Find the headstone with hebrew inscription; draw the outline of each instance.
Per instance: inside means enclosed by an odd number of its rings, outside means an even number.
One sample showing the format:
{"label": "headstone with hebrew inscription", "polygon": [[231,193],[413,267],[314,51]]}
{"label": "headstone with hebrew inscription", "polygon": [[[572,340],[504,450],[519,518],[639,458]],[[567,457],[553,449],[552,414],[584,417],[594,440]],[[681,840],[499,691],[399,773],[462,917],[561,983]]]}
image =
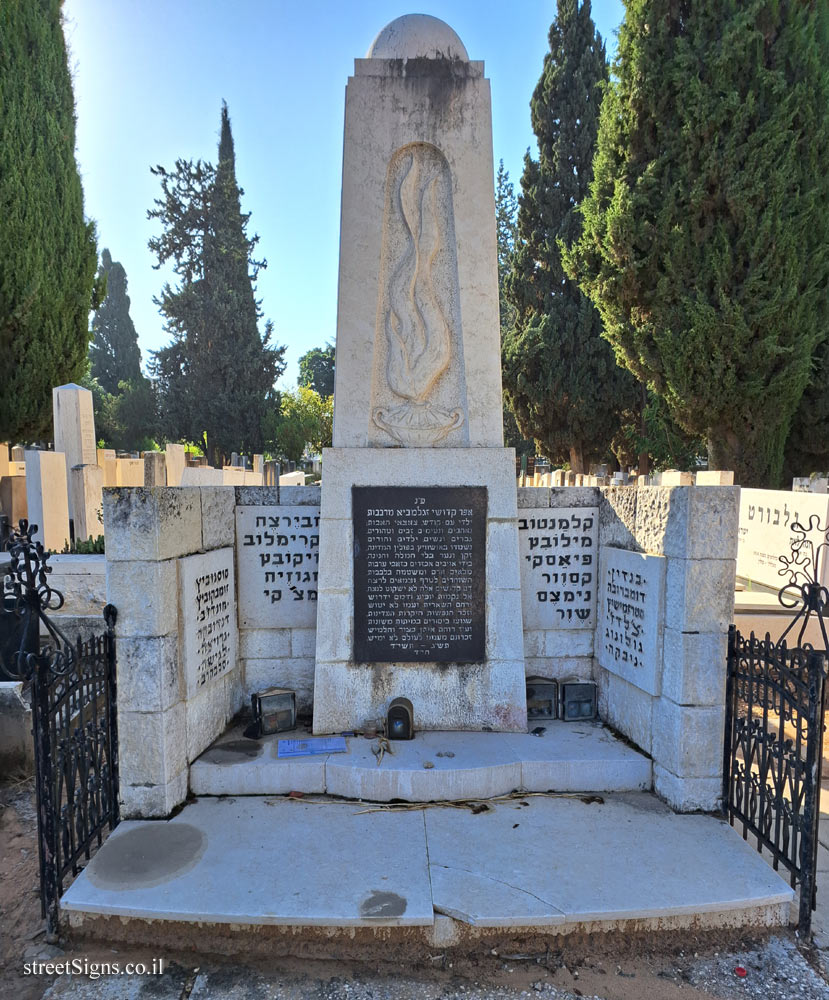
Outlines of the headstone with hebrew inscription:
{"label": "headstone with hebrew inscription", "polygon": [[443,21],[427,15],[405,15],[380,30],[346,86],[333,447],[323,452],[314,713],[314,732],[338,732],[384,714],[393,697],[412,701],[416,729],[526,730],[526,716],[514,452],[503,447],[501,376],[490,92],[482,62],[471,60],[459,36]]}
{"label": "headstone with hebrew inscription", "polygon": [[318,588],[319,552],[319,506],[236,506],[237,569],[240,611],[238,624],[243,628],[275,629],[292,627],[312,628],[316,625]]}
{"label": "headstone with hebrew inscription", "polygon": [[525,629],[593,629],[595,625],[596,591],[598,568],[598,507],[584,508],[526,508],[520,510],[518,519],[523,620]]}
{"label": "headstone with hebrew inscription", "polygon": [[645,554],[607,546],[603,548],[598,585],[599,605],[599,622],[596,638],[596,655],[601,666],[651,695],[659,695],[661,691],[662,650],[664,626],[666,559],[662,556]]}

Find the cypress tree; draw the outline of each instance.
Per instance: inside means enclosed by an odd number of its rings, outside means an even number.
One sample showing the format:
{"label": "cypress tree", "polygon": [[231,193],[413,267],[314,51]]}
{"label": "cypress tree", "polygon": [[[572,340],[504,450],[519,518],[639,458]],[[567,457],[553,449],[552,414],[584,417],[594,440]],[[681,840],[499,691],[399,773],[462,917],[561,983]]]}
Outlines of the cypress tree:
{"label": "cypress tree", "polygon": [[241,191],[236,181],[234,148],[227,106],[223,104],[217,169],[205,164],[179,161],[173,173],[157,167],[153,172],[161,177],[164,196],[148,216],[161,219],[167,231],[149,244],[162,263],[171,258],[182,284],[175,290],[166,285],[159,301],[174,342],[156,353],[152,367],[159,380],[163,419],[169,436],[201,441],[214,466],[220,464],[232,451],[251,452],[263,450],[263,421],[274,398],[273,386],[284,369],[284,347],[271,347],[272,323],[266,323],[264,336],[257,329],[261,314],[252,284],[264,262],[252,259],[258,237],[247,238],[246,230],[249,214],[241,213]]}
{"label": "cypress tree", "polygon": [[0,5],[0,356],[3,360],[3,382],[0,394],[0,440],[33,440],[51,436],[52,387],[82,380],[87,366],[88,312],[95,304],[96,239],[94,225],[84,219],[82,188],[75,159],[75,119],[73,95],[61,18],[62,0],[4,0]]}
{"label": "cypress tree", "polygon": [[141,354],[138,344],[137,333],[130,315],[130,299],[127,293],[127,280],[125,270],[119,262],[113,261],[109,249],[102,250],[99,279],[106,282],[106,296],[94,314],[92,325],[92,341],[89,348],[91,374],[108,394],[117,394],[120,382],[140,379],[141,375]]}
{"label": "cypress tree", "polygon": [[620,30],[615,83],[603,102],[593,187],[584,208],[584,235],[566,263],[600,310],[617,356],[662,398],[674,418],[686,431],[707,437],[710,467],[735,470],[737,481],[747,486],[777,486],[791,420],[809,379],[814,354],[827,333],[827,281],[829,277],[829,47],[827,3],[781,0],[626,0],[626,19]]}
{"label": "cypress tree", "polygon": [[545,55],[543,72],[531,99],[532,125],[538,141],[538,160],[526,154],[519,201],[516,243],[505,291],[516,315],[512,326],[506,331],[502,347],[505,388],[522,434],[534,438],[543,452],[554,461],[569,459],[573,471],[584,472],[591,459],[607,456],[623,410],[631,406],[636,393],[635,381],[617,366],[610,346],[603,340],[600,315],[562,270],[561,248],[569,246],[582,234],[578,207],[588,194],[603,88],[609,76],[604,44],[592,21],[590,0],[558,0],[556,16],[549,31],[550,51]]}

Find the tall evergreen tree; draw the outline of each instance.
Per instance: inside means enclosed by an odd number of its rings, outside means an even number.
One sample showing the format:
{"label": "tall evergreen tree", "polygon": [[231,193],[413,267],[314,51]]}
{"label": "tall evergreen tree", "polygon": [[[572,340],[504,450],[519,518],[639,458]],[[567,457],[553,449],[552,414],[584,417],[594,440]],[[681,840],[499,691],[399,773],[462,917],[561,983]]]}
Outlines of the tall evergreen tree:
{"label": "tall evergreen tree", "polygon": [[[506,295],[505,284],[511,265],[517,222],[516,218],[518,205],[513,185],[501,158],[496,176],[495,198],[500,329],[502,343],[515,318],[515,310]],[[533,440],[522,437],[507,393],[503,391],[502,398],[504,441],[505,446],[515,448],[517,455],[534,454],[535,446]]]}
{"label": "tall evergreen tree", "polygon": [[638,388],[629,374],[618,367],[608,344],[603,340],[600,316],[574,282],[565,277],[561,262],[561,246],[568,247],[582,234],[578,207],[588,194],[602,93],[609,76],[604,44],[592,21],[590,0],[558,0],[556,16],[549,31],[550,51],[545,55],[543,72],[531,99],[532,125],[538,141],[538,161],[527,152],[519,199],[517,238],[505,292],[515,311],[515,322],[506,333],[502,348],[505,386],[522,434],[534,438],[543,452],[555,462],[567,458],[573,471],[584,472],[590,460],[608,454],[623,409],[629,408]]}
{"label": "tall evergreen tree", "polygon": [[53,386],[82,380],[87,364],[88,312],[96,303],[96,244],[94,224],[85,220],[81,184],[75,159],[75,124],[74,103],[61,17],[62,0],[4,0],[0,5],[0,356],[4,360],[0,395],[0,440],[31,440],[51,435]]}
{"label": "tall evergreen tree", "polygon": [[742,485],[777,485],[793,414],[810,377],[813,355],[827,333],[829,256],[829,5],[795,0],[626,0],[626,18],[620,30],[615,83],[603,104],[593,187],[584,208],[585,234],[566,264],[601,311],[608,336],[620,360],[658,393],[678,423],[691,433],[706,435],[711,468],[733,469]]}
{"label": "tall evergreen tree", "polygon": [[130,307],[125,270],[119,262],[113,261],[109,249],[102,250],[99,279],[106,282],[106,297],[95,312],[92,323],[92,341],[89,347],[91,374],[108,394],[117,394],[119,382],[141,378],[141,354],[138,344],[138,336],[129,312]]}
{"label": "tall evergreen tree", "polygon": [[201,442],[212,463],[218,465],[233,451],[262,451],[264,417],[274,400],[274,384],[284,369],[284,347],[271,347],[272,325],[269,321],[262,336],[257,325],[262,315],[252,287],[259,270],[267,264],[252,257],[258,237],[247,238],[246,230],[249,214],[241,213],[241,191],[236,181],[234,148],[227,106],[223,104],[217,169],[199,162],[178,161],[172,173],[158,167],[152,172],[161,177],[163,194],[148,217],[160,219],[166,231],[149,242],[161,265],[171,259],[181,284],[175,290],[166,284],[158,301],[174,341],[155,355],[152,367],[159,381],[163,422],[169,435]]}

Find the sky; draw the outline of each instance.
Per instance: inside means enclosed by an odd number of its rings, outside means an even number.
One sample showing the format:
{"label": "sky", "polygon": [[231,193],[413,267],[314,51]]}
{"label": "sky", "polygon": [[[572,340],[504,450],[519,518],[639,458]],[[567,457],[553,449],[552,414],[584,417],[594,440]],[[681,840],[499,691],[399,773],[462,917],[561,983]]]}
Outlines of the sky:
{"label": "sky", "polygon": [[[354,65],[383,26],[403,13],[427,13],[442,18],[457,31],[472,59],[483,60],[492,91],[494,160],[502,159],[518,192],[525,149],[537,149],[530,122],[529,99],[540,74],[555,3],[551,0],[422,0],[415,6],[382,0],[65,0],[64,17],[77,112],[77,159],[83,183],[86,215],[97,223],[99,250],[105,247],[126,269],[133,317],[144,359],[170,340],[153,299],[172,275],[153,268],[155,260],[146,243],[161,227],[146,215],[162,189],[149,168],[157,163],[171,169],[178,158],[216,161],[221,103],[227,100],[235,145],[237,182],[244,190],[242,209],[251,213],[248,232],[260,235],[256,254],[269,262],[256,284],[264,315],[275,323],[275,342],[287,345],[283,388],[296,384],[298,358],[311,348],[335,340],[344,101],[345,85]],[[593,17],[612,57],[623,11],[622,0],[593,0]]]}

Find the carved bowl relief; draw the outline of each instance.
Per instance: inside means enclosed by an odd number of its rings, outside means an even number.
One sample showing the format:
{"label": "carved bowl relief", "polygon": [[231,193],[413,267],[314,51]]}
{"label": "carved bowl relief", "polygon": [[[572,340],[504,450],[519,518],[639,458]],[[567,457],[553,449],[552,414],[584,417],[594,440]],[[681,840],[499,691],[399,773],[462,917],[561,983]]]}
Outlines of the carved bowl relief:
{"label": "carved bowl relief", "polygon": [[433,146],[419,143],[404,147],[392,156],[387,175],[378,312],[373,364],[370,444],[430,447],[442,443],[456,446],[467,443],[466,394],[460,319],[458,278],[450,170],[444,156]]}

